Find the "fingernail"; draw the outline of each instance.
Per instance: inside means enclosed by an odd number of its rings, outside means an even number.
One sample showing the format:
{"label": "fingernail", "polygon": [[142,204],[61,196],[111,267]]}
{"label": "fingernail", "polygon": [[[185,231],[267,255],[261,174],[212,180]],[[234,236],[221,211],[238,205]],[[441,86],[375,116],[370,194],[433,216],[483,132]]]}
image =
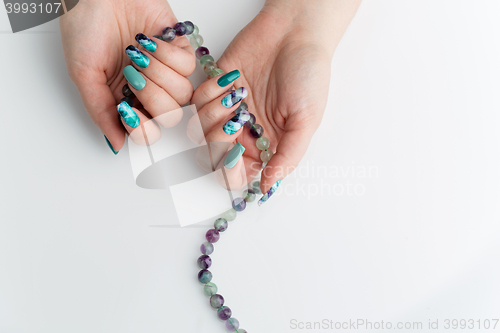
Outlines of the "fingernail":
{"label": "fingernail", "polygon": [[112,151],[115,154],[113,155],[117,155],[119,152],[120,151],[115,151],[115,150],[106,136],[104,134],[104,136],[109,147]]}
{"label": "fingernail", "polygon": [[157,44],[152,40],[145,35],[141,33],[138,33],[135,37],[136,41],[143,47],[147,50],[151,52],[154,52],[157,48]]}
{"label": "fingernail", "polygon": [[281,180],[279,180],[266,192],[268,193],[264,194],[258,202],[259,207],[260,206],[268,200],[276,191],[281,182]]}
{"label": "fingernail", "polygon": [[140,119],[134,110],[133,110],[125,101],[120,103],[117,107],[117,109],[120,115],[124,120],[126,124],[133,128],[137,127],[140,123]]}
{"label": "fingernail", "polygon": [[144,55],[141,51],[132,45],[131,45],[127,47],[125,51],[128,57],[141,68],[146,68],[149,64],[150,61],[148,57]]}
{"label": "fingernail", "polygon": [[220,87],[224,87],[228,85],[240,77],[240,73],[239,70],[234,70],[222,76],[218,79],[217,83]]}
{"label": "fingernail", "polygon": [[224,132],[230,135],[234,134],[235,133],[244,126],[245,123],[250,119],[250,115],[247,111],[243,110],[239,113],[234,115],[223,127]]}
{"label": "fingernail", "polygon": [[241,87],[233,91],[228,95],[222,99],[222,105],[228,108],[232,107],[243,99],[248,96],[248,90],[243,87]]}
{"label": "fingernail", "polygon": [[133,67],[133,66],[129,65],[123,69],[123,73],[126,79],[132,86],[134,88],[137,90],[141,90],[145,87],[146,83],[146,81],[142,75]]}
{"label": "fingernail", "polygon": [[238,142],[229,152],[226,157],[224,161],[224,164],[226,168],[230,169],[234,167],[246,149]]}

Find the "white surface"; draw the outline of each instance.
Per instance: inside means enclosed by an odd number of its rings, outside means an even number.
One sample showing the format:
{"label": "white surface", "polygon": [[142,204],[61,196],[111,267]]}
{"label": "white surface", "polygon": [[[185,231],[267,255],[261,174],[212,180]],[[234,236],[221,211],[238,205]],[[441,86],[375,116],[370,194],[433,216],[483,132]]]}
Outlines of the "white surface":
{"label": "white surface", "polygon": [[[232,224],[214,252],[214,280],[242,327],[251,332],[300,332],[291,328],[290,321],[346,321],[360,319],[395,322],[438,321],[442,332],[445,319],[491,319],[500,317],[500,244],[500,132],[499,93],[500,86],[499,1],[364,1],[334,56],[329,104],[323,121],[298,171],[284,181],[279,194],[259,209],[255,204]],[[167,191],[141,189],[135,185],[126,149],[116,157],[110,152],[99,130],[92,125],[66,72],[56,21],[34,29],[45,33],[0,34],[2,44],[0,92],[2,97],[0,236],[0,332],[202,332],[224,332],[196,280],[196,261],[206,228],[151,227],[176,224],[171,198]],[[257,13],[263,1],[210,1],[170,1],[178,19],[197,22],[208,45],[218,58],[234,35]],[[0,6],[0,28],[9,30],[4,7]],[[207,15],[206,6],[217,13]]]}

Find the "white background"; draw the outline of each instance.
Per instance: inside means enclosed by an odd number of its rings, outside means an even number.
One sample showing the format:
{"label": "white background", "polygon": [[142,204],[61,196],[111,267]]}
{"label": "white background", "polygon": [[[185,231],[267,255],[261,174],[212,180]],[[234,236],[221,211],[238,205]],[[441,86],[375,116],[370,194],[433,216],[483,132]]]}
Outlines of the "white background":
{"label": "white background", "polygon": [[[260,209],[253,205],[233,222],[214,251],[214,281],[247,332],[315,332],[291,328],[290,321],[355,320],[406,322],[438,320],[442,332],[445,319],[491,319],[500,317],[500,189],[500,79],[499,1],[413,1],[365,0],[334,55],[329,100],[324,119],[298,171],[283,182],[280,192]],[[222,332],[226,331],[211,309],[196,278],[198,270],[195,263],[206,227],[179,228],[169,191],[141,189],[135,185],[126,148],[116,157],[110,152],[99,130],[93,126],[66,71],[57,21],[13,35],[3,5],[0,11],[1,72],[0,261],[0,333],[73,332]],[[258,13],[263,1],[170,1],[178,19],[197,22],[207,45],[218,58],[235,34]],[[365,178],[351,170],[373,170]],[[319,177],[312,173],[327,168],[328,174]],[[357,186],[358,194],[347,193],[348,186]],[[318,33],[328,39],[328,32],[318,27]]]}

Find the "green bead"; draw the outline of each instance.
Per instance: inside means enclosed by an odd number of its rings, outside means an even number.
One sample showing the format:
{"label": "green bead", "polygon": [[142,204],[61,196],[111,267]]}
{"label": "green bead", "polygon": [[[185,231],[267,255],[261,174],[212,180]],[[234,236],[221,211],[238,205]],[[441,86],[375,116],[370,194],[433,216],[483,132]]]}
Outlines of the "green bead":
{"label": "green bead", "polygon": [[194,29],[193,33],[189,36],[196,37],[199,33],[199,29],[197,25],[194,25]]}
{"label": "green bead", "polygon": [[216,294],[218,290],[218,289],[215,283],[210,282],[206,284],[205,283],[204,290],[204,294],[207,296],[211,296]]}
{"label": "green bead", "polygon": [[235,332],[238,333],[247,333],[247,331],[243,329],[239,329]]}
{"label": "green bead", "polygon": [[252,188],[256,194],[261,194],[260,185],[260,181],[256,181],[252,183]]}
{"label": "green bead", "polygon": [[214,226],[214,227],[217,231],[222,232],[226,230],[228,226],[228,223],[226,219],[222,218],[219,218],[215,221]]}
{"label": "green bead", "polygon": [[202,56],[200,60],[201,67],[202,66],[204,66],[206,62],[211,61],[215,62],[215,61],[212,55],[209,54],[205,54],[207,55]]}
{"label": "green bead", "polygon": [[256,140],[256,145],[259,150],[265,150],[269,148],[270,143],[269,139],[265,137],[262,137]]}
{"label": "green bead", "polygon": [[233,208],[230,209],[222,214],[222,218],[223,218],[228,221],[232,221],[236,218],[237,214],[236,210]]}
{"label": "green bead", "polygon": [[203,37],[201,35],[197,35],[195,38],[197,43],[199,44],[197,45],[201,45],[199,46],[203,45],[204,41]]}
{"label": "green bead", "polygon": [[210,74],[213,70],[217,69],[217,64],[213,61],[207,61],[204,65],[204,70],[207,75],[211,75]]}
{"label": "green bead", "polygon": [[273,155],[273,152],[269,150],[265,151],[262,151],[260,155],[261,160],[265,163],[269,162],[269,161]]}
{"label": "green bead", "polygon": [[190,38],[189,41],[191,45],[195,50],[199,47],[200,47],[200,46],[197,41],[196,38]]}
{"label": "green bead", "polygon": [[221,74],[224,74],[224,71],[219,68],[217,68],[213,70],[212,71],[210,74],[210,78],[213,78]]}
{"label": "green bead", "polygon": [[243,193],[244,200],[247,202],[253,202],[255,200],[256,196],[256,194],[248,191],[249,190],[245,190]]}

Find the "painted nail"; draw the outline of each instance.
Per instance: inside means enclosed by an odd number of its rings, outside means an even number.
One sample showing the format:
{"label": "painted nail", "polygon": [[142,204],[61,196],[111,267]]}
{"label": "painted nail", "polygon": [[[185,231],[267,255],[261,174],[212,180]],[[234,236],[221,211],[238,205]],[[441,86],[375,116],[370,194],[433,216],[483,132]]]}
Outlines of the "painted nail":
{"label": "painted nail", "polygon": [[125,51],[128,57],[141,68],[145,68],[149,65],[150,61],[148,57],[145,55],[138,49],[132,45],[129,45],[126,49]]}
{"label": "painted nail", "polygon": [[135,36],[136,41],[143,47],[150,52],[154,52],[157,48],[157,44],[152,40],[145,35],[141,33],[140,33]]}
{"label": "painted nail", "polygon": [[226,168],[230,169],[234,167],[246,149],[238,142],[229,152],[226,157],[224,161],[224,164]]}
{"label": "painted nail", "polygon": [[276,191],[281,182],[281,180],[279,180],[266,192],[268,193],[264,194],[258,202],[259,207],[260,206],[268,200]]}
{"label": "painted nail", "polygon": [[120,151],[115,151],[115,150],[106,136],[104,134],[104,136],[109,147],[112,151],[115,154],[113,155],[117,155],[119,152]]}
{"label": "painted nail", "polygon": [[228,95],[222,99],[222,105],[228,108],[232,107],[243,99],[248,96],[248,90],[243,87],[241,87],[233,91]]}
{"label": "painted nail", "polygon": [[123,73],[126,79],[130,84],[134,88],[137,90],[141,90],[145,87],[146,83],[146,81],[142,75],[133,67],[133,66],[129,65],[123,69]]}
{"label": "painted nail", "polygon": [[222,76],[218,79],[217,83],[220,87],[224,87],[235,81],[236,79],[240,77],[240,71],[238,70],[234,70]]}
{"label": "painted nail", "polygon": [[140,123],[140,119],[134,110],[133,110],[125,101],[120,103],[117,107],[117,109],[120,115],[124,120],[126,124],[133,128],[137,127]]}
{"label": "painted nail", "polygon": [[237,114],[234,115],[223,127],[224,132],[230,135],[231,135],[235,133],[243,127],[246,122],[250,119],[250,115],[247,111],[243,110]]}

